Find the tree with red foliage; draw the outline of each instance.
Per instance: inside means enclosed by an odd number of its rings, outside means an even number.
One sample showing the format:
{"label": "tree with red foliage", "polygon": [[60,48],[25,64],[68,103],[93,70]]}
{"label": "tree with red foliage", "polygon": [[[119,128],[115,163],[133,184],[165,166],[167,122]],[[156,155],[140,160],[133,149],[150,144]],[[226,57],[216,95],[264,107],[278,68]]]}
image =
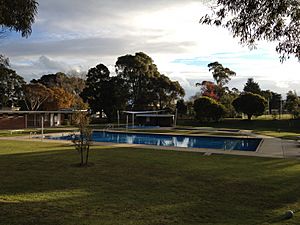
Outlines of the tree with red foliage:
{"label": "tree with red foliage", "polygon": [[215,83],[211,81],[204,81],[201,83],[196,83],[196,86],[200,86],[201,88],[201,92],[202,96],[206,96],[216,100],[218,101],[223,95],[226,91],[226,87],[225,86],[231,79],[231,77],[236,75],[236,73],[228,68],[227,67],[223,67],[223,65],[218,62],[215,62],[208,64],[209,69],[212,73]]}
{"label": "tree with red foliage", "polygon": [[196,83],[196,86],[200,86],[201,92],[201,94],[202,96],[206,96],[218,101],[219,100],[219,96],[217,94],[217,90],[216,92],[217,88],[215,84],[213,83],[215,82],[208,81],[204,81],[201,83]]}

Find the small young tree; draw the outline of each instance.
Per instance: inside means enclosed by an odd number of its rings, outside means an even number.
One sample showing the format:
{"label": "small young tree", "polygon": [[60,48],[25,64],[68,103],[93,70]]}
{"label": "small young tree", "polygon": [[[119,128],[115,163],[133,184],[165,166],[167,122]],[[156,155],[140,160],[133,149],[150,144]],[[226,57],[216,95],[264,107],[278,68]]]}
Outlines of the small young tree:
{"label": "small young tree", "polygon": [[80,166],[86,166],[88,165],[89,153],[92,140],[92,130],[88,127],[90,120],[89,116],[87,112],[79,111],[74,114],[74,121],[75,125],[79,128],[79,135],[74,135],[74,139],[72,140],[74,144],[75,148],[79,153],[80,155]]}
{"label": "small young tree", "polygon": [[262,115],[266,108],[267,103],[265,99],[261,96],[257,94],[249,93],[244,93],[242,94],[232,102],[233,107],[234,107],[237,112],[245,113],[248,117],[248,120],[252,120],[251,119],[253,115],[257,116]]}
{"label": "small young tree", "polygon": [[194,103],[194,109],[195,111],[196,119],[202,121],[211,121],[209,120],[215,121],[219,121],[225,114],[225,107],[221,104],[215,101],[215,100],[208,97],[201,97],[197,99],[196,99]]}

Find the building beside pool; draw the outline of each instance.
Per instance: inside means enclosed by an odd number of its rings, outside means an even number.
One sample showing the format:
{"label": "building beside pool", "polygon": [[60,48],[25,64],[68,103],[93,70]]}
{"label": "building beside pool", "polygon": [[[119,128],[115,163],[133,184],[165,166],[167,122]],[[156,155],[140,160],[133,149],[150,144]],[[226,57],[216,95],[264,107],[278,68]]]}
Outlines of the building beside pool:
{"label": "building beside pool", "polygon": [[[157,111],[124,111],[122,112],[126,114],[126,123],[128,127],[130,121],[132,125],[132,127],[141,126],[152,126],[169,127],[174,126],[176,122],[175,119],[175,115],[171,114],[163,114],[161,113],[165,111],[164,110],[161,110]],[[131,121],[128,120],[131,119]]]}
{"label": "building beside pool", "polygon": [[0,110],[0,129],[17,129],[36,128],[40,128],[42,125],[42,119],[43,121],[43,127],[53,127],[70,124],[72,123],[72,115],[76,112],[72,110],[49,111],[26,111],[6,110]]}
{"label": "building beside pool", "polygon": [[136,117],[136,123],[137,125],[148,126],[155,126],[166,127],[170,127],[174,125],[174,115],[168,114],[137,114]]}

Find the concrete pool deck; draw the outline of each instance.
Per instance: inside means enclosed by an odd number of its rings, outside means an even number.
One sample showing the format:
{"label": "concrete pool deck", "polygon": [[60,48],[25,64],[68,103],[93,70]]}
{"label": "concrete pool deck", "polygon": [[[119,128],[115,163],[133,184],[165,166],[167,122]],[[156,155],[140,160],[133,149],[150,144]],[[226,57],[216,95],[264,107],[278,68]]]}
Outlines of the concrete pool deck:
{"label": "concrete pool deck", "polygon": [[[281,139],[262,135],[258,135],[251,133],[251,135],[245,135],[245,137],[251,138],[262,138],[262,141],[257,150],[258,151],[252,152],[248,151],[226,150],[227,151],[216,149],[194,148],[168,147],[164,146],[145,145],[135,144],[122,144],[102,142],[94,142],[93,145],[102,146],[127,147],[147,149],[162,150],[166,150],[186,152],[196,152],[203,153],[208,156],[212,154],[223,154],[230,155],[249,156],[260,157],[283,158],[300,158],[300,145],[297,141]],[[35,138],[28,136],[6,137],[0,137],[0,141],[3,140],[29,141],[40,141],[47,142],[66,143],[71,144],[71,141],[61,140],[55,140],[36,138],[41,136],[37,135]],[[63,133],[58,133],[48,134],[54,136],[58,136],[67,135],[71,133]],[[199,136],[204,136],[202,135],[196,135]],[[194,134],[190,136],[195,136]]]}

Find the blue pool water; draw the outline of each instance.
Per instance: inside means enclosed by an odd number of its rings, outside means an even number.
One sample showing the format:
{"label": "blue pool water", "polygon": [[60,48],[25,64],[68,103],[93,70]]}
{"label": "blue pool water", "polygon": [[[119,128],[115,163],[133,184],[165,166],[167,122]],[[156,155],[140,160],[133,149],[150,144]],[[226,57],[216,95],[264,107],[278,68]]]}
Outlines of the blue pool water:
{"label": "blue pool water", "polygon": [[[98,142],[126,143],[131,144],[141,144],[163,146],[169,146],[191,148],[206,148],[226,150],[254,151],[256,150],[260,143],[261,139],[253,138],[244,138],[216,137],[194,136],[175,135],[153,134],[130,133],[114,132],[94,132],[92,137],[93,141]],[[72,136],[65,136],[59,137],[56,139],[71,140]]]}

